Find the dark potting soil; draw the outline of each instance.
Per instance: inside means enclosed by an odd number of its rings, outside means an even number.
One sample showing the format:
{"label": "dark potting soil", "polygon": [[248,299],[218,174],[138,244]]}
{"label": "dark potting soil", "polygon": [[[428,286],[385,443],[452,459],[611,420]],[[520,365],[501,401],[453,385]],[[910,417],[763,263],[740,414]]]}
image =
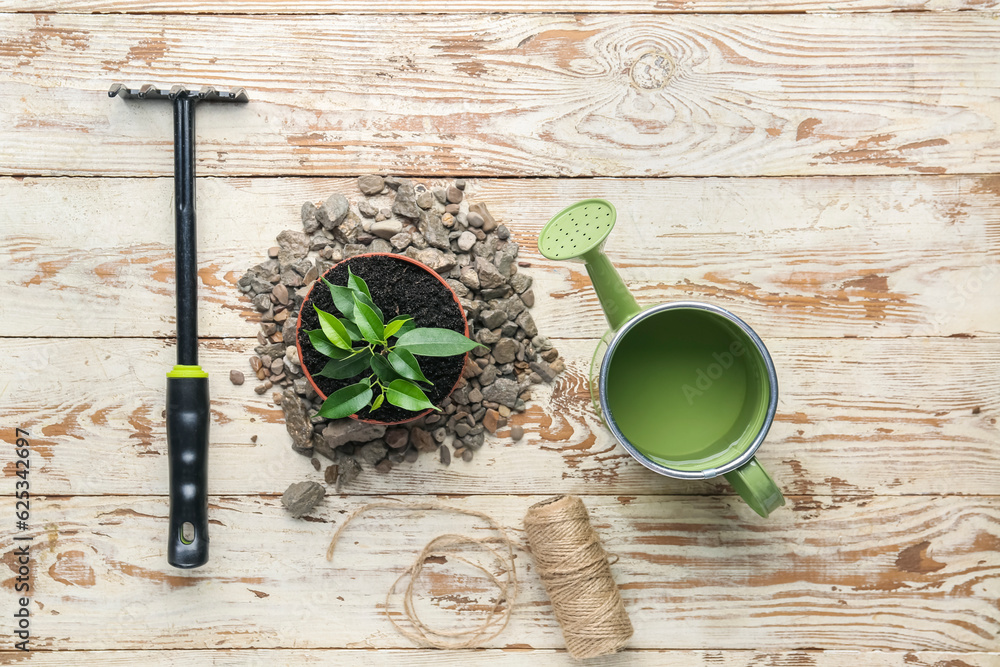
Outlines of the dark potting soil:
{"label": "dark potting soil", "polygon": [[[334,285],[347,285],[348,267],[368,284],[373,301],[383,312],[386,321],[403,314],[412,316],[417,327],[438,327],[465,333],[465,323],[460,306],[455,302],[452,292],[431,271],[395,256],[354,256],[331,268],[324,276]],[[317,375],[330,359],[313,349],[306,331],[321,328],[313,304],[323,311],[343,317],[334,304],[328,288],[322,281],[318,281],[301,307],[301,326],[298,336],[302,357],[302,365],[325,396],[359,381],[371,371],[346,380],[337,380]],[[421,386],[432,403],[439,404],[450,392],[463,371],[465,354],[453,357],[417,357],[422,371],[433,387]],[[364,407],[357,416],[389,423],[412,418],[416,413],[385,403],[373,413]]]}

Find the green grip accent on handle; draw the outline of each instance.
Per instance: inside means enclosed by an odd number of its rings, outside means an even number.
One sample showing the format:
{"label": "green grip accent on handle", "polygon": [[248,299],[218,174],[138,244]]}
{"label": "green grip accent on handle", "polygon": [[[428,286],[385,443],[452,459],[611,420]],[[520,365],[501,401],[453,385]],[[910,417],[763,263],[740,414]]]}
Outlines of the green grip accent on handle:
{"label": "green grip accent on handle", "polygon": [[785,500],[780,490],[755,457],[739,468],[724,475],[731,485],[744,500],[756,513],[765,518],[774,510],[785,505]]}
{"label": "green grip accent on handle", "polygon": [[167,373],[167,378],[205,378],[209,377],[208,373],[203,370],[199,365],[175,365],[172,370]]}
{"label": "green grip accent on handle", "polygon": [[611,328],[616,331],[626,322],[640,312],[640,307],[628,289],[621,277],[601,248],[586,252],[583,256],[586,268],[603,310]]}

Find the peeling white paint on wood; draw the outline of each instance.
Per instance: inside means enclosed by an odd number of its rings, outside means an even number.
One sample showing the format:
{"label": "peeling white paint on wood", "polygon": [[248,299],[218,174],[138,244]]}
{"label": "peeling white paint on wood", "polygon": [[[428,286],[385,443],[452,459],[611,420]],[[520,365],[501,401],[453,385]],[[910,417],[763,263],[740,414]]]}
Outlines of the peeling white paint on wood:
{"label": "peeling white paint on wood", "polygon": [[[0,23],[0,126],[8,129],[0,150],[0,174],[160,176],[172,173],[170,114],[167,104],[130,103],[105,97],[110,82],[246,86],[252,101],[248,106],[206,105],[197,112],[199,171],[204,175],[349,175],[386,170],[393,173],[531,176],[748,176],[979,173],[1000,171],[1000,107],[999,30],[988,12],[843,15],[491,15],[259,16],[214,16],[6,15]],[[649,63],[650,52],[664,57]]]}

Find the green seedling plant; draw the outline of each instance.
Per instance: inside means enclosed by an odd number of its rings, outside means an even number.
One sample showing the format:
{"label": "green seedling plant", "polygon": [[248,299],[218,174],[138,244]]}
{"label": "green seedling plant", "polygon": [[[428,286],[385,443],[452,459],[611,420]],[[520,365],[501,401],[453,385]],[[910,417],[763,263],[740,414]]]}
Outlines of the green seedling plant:
{"label": "green seedling plant", "polygon": [[321,328],[307,331],[311,343],[316,350],[330,359],[317,375],[342,380],[364,375],[360,381],[334,392],[325,400],[317,414],[331,420],[347,417],[368,406],[373,413],[386,402],[409,411],[417,412],[429,409],[440,411],[427,397],[421,385],[434,386],[423,374],[416,357],[449,357],[465,353],[481,345],[462,334],[448,329],[438,328],[417,328],[411,315],[399,315],[386,322],[383,312],[372,300],[370,291],[364,280],[349,269],[347,286],[334,285],[322,277],[342,318],[320,309],[313,303]]}

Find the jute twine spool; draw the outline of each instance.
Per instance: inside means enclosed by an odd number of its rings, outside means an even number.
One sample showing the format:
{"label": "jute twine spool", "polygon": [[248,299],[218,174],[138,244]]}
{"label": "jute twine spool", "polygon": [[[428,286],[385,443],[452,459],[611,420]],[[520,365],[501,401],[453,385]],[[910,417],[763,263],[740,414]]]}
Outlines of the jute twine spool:
{"label": "jute twine spool", "polygon": [[554,612],[563,632],[568,651],[573,658],[584,659],[613,653],[621,649],[633,634],[633,628],[610,570],[610,563],[597,534],[590,524],[588,511],[581,500],[574,496],[558,496],[530,507],[524,520],[527,538],[538,572],[554,608]]}
{"label": "jute twine spool", "polygon": [[[483,538],[452,534],[442,534],[432,539],[422,550],[410,566],[396,580],[388,591],[384,608],[387,618],[400,633],[416,642],[443,649],[460,649],[476,647],[500,634],[508,624],[517,591],[517,583],[512,543],[504,530],[492,517],[483,513],[429,502],[374,502],[355,510],[335,531],[326,554],[327,561],[332,561],[336,546],[343,531],[356,517],[373,509],[384,509],[410,511],[425,511],[430,510],[456,513],[478,518],[484,521],[499,535],[495,538]],[[414,588],[428,559],[441,556],[460,561],[482,572],[500,591],[480,626],[465,630],[434,629],[422,621],[414,604]],[[482,564],[461,556],[461,550],[475,547],[485,550],[499,563],[501,570],[499,576]],[[403,611],[406,621],[401,623],[391,611],[391,598],[405,579],[407,583],[403,594]],[[500,548],[493,547],[490,543],[499,543]]]}

